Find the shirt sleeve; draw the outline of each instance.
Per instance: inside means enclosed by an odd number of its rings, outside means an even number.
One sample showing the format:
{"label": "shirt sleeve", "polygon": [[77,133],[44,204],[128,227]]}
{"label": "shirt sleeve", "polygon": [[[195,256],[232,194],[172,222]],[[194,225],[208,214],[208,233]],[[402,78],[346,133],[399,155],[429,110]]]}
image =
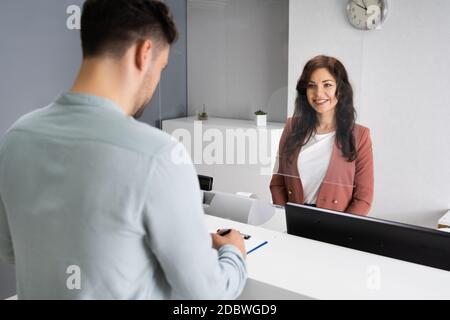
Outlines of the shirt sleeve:
{"label": "shirt sleeve", "polygon": [[361,144],[358,151],[358,157],[356,160],[355,187],[352,202],[346,212],[364,216],[368,215],[372,205],[374,196],[374,165],[372,141],[370,135],[370,130],[367,129],[362,133]]}
{"label": "shirt sleeve", "polygon": [[285,144],[289,134],[290,134],[292,120],[288,118],[288,120],[282,134],[279,145],[274,172],[272,179],[270,183],[270,189],[272,197],[273,204],[278,205],[285,206],[288,201],[288,194],[284,176],[280,168],[281,163],[286,161],[286,156],[284,153]]}
{"label": "shirt sleeve", "polygon": [[187,299],[235,299],[241,294],[247,278],[247,274],[245,262],[240,252],[236,247],[228,245],[221,248],[218,252],[212,248],[212,239],[206,226],[198,178],[192,163],[184,148],[181,144],[175,144],[159,154],[155,160],[149,179],[148,197],[144,214],[150,248],[160,264],[176,298]]}
{"label": "shirt sleeve", "polygon": [[10,230],[6,213],[5,207],[2,200],[1,195],[0,196],[0,260],[9,264],[15,264],[15,260],[12,242],[11,237]]}

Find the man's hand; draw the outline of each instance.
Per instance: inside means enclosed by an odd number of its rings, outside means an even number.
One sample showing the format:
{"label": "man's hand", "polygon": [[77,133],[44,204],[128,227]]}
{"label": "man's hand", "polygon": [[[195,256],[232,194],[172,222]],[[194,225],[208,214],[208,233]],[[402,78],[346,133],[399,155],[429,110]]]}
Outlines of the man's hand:
{"label": "man's hand", "polygon": [[222,246],[227,245],[232,245],[238,248],[241,252],[245,260],[247,255],[245,247],[244,240],[242,236],[238,231],[234,230],[232,230],[224,236],[222,236],[218,234],[212,234],[213,248],[217,250],[219,250]]}

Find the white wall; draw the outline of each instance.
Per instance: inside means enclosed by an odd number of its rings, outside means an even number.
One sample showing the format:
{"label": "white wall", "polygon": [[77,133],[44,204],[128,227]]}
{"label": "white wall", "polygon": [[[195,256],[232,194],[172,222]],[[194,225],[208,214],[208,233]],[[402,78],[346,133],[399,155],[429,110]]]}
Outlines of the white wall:
{"label": "white wall", "polygon": [[270,121],[282,121],[286,119],[288,71],[288,0],[188,0],[188,88],[189,114],[194,115],[201,111],[204,103],[210,116],[250,120],[254,118],[254,112],[261,108],[268,112]]}
{"label": "white wall", "polygon": [[426,226],[436,226],[438,219],[450,206],[450,74],[450,0],[389,0],[389,17],[381,30],[367,32],[353,29],[347,21],[345,9],[347,0],[291,0],[290,5],[289,76],[289,115],[293,114],[296,82],[305,64],[309,59],[319,54],[331,55],[340,59],[348,69],[356,94],[356,105],[359,115],[359,123],[371,128],[374,145],[376,188],[376,196],[372,216]]}

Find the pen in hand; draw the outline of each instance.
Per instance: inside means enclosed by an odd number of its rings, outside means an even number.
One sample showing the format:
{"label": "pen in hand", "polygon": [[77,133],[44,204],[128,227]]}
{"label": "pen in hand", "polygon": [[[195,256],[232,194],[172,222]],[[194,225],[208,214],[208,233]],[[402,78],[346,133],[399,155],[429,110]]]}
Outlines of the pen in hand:
{"label": "pen in hand", "polygon": [[223,246],[227,245],[231,245],[237,248],[241,253],[243,258],[246,259],[246,249],[244,239],[241,233],[236,230],[232,229],[220,229],[214,234],[212,234],[213,248],[219,251]]}
{"label": "pen in hand", "polygon": [[[220,230],[220,228],[217,232],[217,234],[221,236],[225,236],[229,234],[232,230],[233,229],[226,229]],[[241,234],[245,240],[249,240],[251,237],[250,235],[242,234],[241,232]]]}
{"label": "pen in hand", "polygon": [[221,236],[225,236],[229,234],[232,230],[230,229],[219,229],[217,232],[217,234]]}

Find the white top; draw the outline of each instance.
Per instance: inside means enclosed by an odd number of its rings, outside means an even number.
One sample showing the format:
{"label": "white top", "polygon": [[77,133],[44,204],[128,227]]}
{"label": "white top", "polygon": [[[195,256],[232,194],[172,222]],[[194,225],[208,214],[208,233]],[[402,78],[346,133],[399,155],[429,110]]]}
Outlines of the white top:
{"label": "white top", "polygon": [[298,160],[298,167],[301,180],[303,185],[305,202],[307,204],[316,204],[319,191],[323,181],[327,173],[331,159],[336,133],[334,132],[327,134],[315,134],[310,140],[301,150]]}

